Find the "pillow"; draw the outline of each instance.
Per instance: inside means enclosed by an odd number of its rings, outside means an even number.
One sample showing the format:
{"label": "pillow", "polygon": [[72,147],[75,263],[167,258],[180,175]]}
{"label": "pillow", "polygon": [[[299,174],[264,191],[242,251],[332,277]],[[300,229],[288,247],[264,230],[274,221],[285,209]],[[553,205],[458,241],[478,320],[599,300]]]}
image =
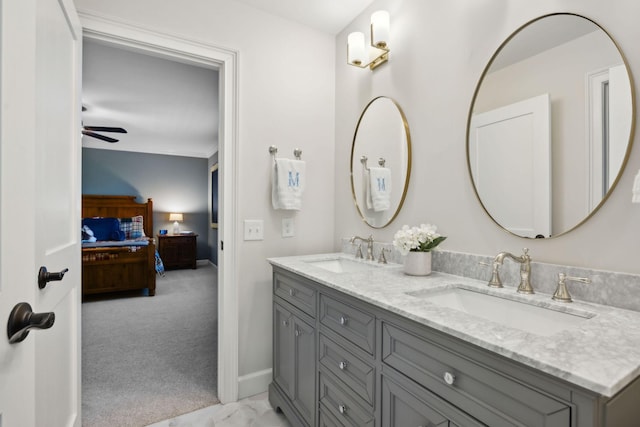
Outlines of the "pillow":
{"label": "pillow", "polygon": [[92,243],[97,241],[92,230],[88,227],[85,224],[81,229],[82,239],[82,243]]}
{"label": "pillow", "polygon": [[117,218],[103,218],[99,217],[97,218],[84,218],[82,221],[82,225],[87,227],[92,230],[95,238],[99,241],[119,241],[124,240],[124,233],[121,232],[119,222]]}
{"label": "pillow", "polygon": [[142,214],[134,217],[122,218],[119,219],[119,229],[124,233],[125,239],[129,240],[138,238],[145,237],[144,231],[143,218]]}

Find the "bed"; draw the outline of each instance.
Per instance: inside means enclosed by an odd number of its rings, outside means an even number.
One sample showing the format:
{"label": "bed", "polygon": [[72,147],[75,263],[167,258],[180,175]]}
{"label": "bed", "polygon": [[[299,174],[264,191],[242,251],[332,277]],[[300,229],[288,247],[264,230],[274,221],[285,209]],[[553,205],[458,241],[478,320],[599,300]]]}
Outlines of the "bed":
{"label": "bed", "polygon": [[[83,236],[82,251],[82,290],[83,296],[123,291],[142,290],[147,289],[149,297],[155,295],[156,280],[155,259],[156,246],[153,237],[153,203],[150,198],[144,203],[136,203],[136,196],[82,195]],[[104,231],[113,224],[119,224],[121,228],[117,231]],[[84,232],[88,228],[90,232]]]}

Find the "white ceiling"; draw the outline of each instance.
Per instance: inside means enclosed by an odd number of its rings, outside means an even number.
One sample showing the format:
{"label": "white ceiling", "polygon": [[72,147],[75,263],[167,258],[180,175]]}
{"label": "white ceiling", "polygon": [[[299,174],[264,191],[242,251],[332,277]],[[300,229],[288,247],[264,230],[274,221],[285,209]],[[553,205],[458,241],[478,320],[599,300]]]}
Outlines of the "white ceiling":
{"label": "white ceiling", "polygon": [[120,140],[116,143],[109,143],[83,135],[83,147],[198,157],[209,157],[217,151],[218,143],[218,71],[164,59],[139,53],[85,39],[83,55],[83,104],[87,109],[82,115],[83,125],[88,126],[124,127],[128,134],[102,133]]}
{"label": "white ceiling", "polygon": [[[85,39],[83,55],[83,104],[86,108],[82,115],[84,126],[124,127],[128,134],[102,133],[120,140],[113,144],[83,135],[83,147],[208,158],[218,150],[218,71],[177,62]],[[368,6],[374,0],[234,0],[272,14],[330,34],[337,34]]]}
{"label": "white ceiling", "polygon": [[357,16],[374,1],[372,0],[235,0],[266,12],[267,12],[334,35],[341,31]]}
{"label": "white ceiling", "polygon": [[540,19],[525,27],[511,39],[494,60],[491,66],[492,72],[513,64],[570,41],[599,29],[593,22],[573,15],[556,15]]}

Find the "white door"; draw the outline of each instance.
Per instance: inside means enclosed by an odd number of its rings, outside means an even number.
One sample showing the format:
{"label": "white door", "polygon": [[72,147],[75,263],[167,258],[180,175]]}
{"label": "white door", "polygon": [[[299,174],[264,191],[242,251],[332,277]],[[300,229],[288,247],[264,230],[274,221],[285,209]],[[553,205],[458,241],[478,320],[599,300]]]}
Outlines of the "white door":
{"label": "white door", "polygon": [[[79,235],[81,201],[80,100],[81,27],[71,0],[0,0],[0,209],[0,348],[0,427],[26,426],[80,426],[80,307],[81,273]],[[28,303],[35,313],[53,313],[56,319],[50,329],[32,329],[22,342],[9,343],[8,319],[12,310],[19,303]],[[51,273],[69,269],[61,280],[48,282],[43,289],[39,289],[37,277],[41,265]]]}
{"label": "white door", "polygon": [[587,91],[588,107],[587,112],[589,157],[588,174],[589,191],[588,196],[589,204],[586,208],[586,215],[597,207],[615,182],[623,164],[627,151],[632,124],[633,110],[632,92],[627,71],[624,64],[596,71],[587,75]]}
{"label": "white door", "polygon": [[472,116],[470,129],[469,148],[470,168],[478,194],[485,208],[495,221],[506,229],[519,236],[532,237],[539,235],[546,237],[551,236],[551,178],[550,99],[548,93]]}

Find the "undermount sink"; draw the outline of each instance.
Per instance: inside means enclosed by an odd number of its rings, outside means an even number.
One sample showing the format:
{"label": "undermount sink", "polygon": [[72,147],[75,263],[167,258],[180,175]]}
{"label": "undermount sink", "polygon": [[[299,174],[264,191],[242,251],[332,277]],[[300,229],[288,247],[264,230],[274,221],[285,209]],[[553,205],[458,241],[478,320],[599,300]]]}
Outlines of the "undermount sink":
{"label": "undermount sink", "polygon": [[573,309],[569,311],[558,311],[551,307],[540,306],[499,296],[459,287],[454,287],[441,290],[424,290],[406,293],[439,306],[446,307],[523,331],[545,336],[549,336],[559,332],[577,327],[596,315],[595,314]]}
{"label": "undermount sink", "polygon": [[378,267],[378,266],[369,262],[351,260],[343,258],[335,258],[331,259],[327,259],[308,261],[306,262],[317,267],[336,273],[345,273],[358,272],[370,270]]}

